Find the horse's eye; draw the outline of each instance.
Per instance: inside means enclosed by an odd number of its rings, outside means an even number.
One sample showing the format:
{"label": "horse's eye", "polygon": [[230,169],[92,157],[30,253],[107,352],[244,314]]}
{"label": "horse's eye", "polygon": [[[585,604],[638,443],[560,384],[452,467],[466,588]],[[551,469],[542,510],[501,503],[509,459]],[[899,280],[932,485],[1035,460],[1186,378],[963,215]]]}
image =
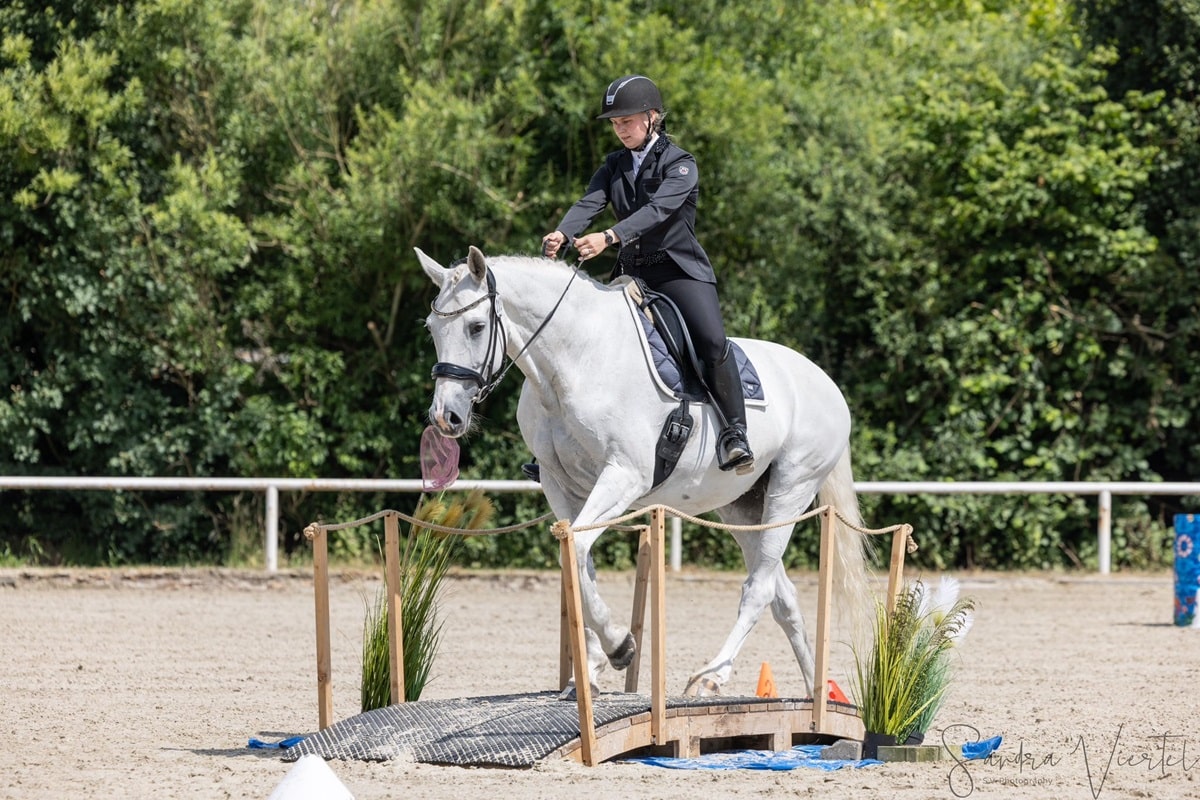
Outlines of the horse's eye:
{"label": "horse's eye", "polygon": [[474,322],[469,327],[469,334],[473,337],[478,337],[485,331],[486,325],[481,322]]}

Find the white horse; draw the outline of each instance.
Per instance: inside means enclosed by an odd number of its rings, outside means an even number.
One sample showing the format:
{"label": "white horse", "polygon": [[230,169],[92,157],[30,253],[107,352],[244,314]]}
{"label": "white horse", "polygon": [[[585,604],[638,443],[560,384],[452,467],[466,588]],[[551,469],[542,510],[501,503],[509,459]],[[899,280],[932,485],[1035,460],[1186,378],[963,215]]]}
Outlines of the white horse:
{"label": "white horse", "polygon": [[[508,256],[489,258],[473,246],[465,263],[446,269],[417,248],[420,264],[440,290],[426,324],[436,346],[435,390],[428,418],[445,437],[461,437],[473,425],[473,405],[489,393],[514,363],[525,376],[517,417],[525,442],[540,464],[540,483],[553,512],[577,529],[657,503],[694,515],[714,511],[728,524],[749,525],[795,520],[819,497],[861,528],[848,447],[851,419],[845,400],[832,380],[806,357],[781,345],[757,340],[736,340],[756,367],[765,393],[766,405],[747,407],[748,429],[756,461],[753,471],[743,475],[718,470],[714,448],[719,429],[707,404],[675,469],[661,485],[652,486],[656,443],[665,418],[678,403],[655,382],[622,287],[600,283],[561,262],[539,257]],[[689,678],[687,695],[719,694],[752,627],[768,606],[790,642],[811,697],[815,663],[795,591],[781,561],[794,525],[784,524],[760,531],[734,532],[747,566],[736,622],[717,655]],[[602,529],[575,532],[591,685],[596,686],[605,661],[622,670],[633,660],[635,645],[628,628],[615,621],[597,589],[590,551]],[[870,604],[864,535],[841,523],[836,534],[839,574],[834,600],[845,610],[850,604]],[[563,697],[573,696],[573,683]]]}

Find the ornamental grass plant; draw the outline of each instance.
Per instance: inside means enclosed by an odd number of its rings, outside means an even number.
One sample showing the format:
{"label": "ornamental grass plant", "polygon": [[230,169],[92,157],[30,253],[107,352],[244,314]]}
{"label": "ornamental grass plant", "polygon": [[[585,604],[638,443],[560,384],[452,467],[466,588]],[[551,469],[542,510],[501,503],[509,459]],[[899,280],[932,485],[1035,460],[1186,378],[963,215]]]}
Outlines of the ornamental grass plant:
{"label": "ornamental grass plant", "polygon": [[883,602],[877,600],[873,636],[867,653],[854,649],[855,673],[852,677],[854,697],[867,733],[891,737],[899,744],[920,742],[943,703],[953,676],[952,659],[956,645],[971,627],[975,605],[974,599],[958,597],[960,587],[955,579],[944,577],[936,591],[931,592],[921,580],[905,585],[898,596],[894,610],[889,612]]}
{"label": "ornamental grass plant", "polygon": [[[440,533],[418,525],[410,525],[402,552],[400,565],[402,638],[405,700],[418,700],[430,678],[440,639],[442,624],[438,611],[438,597],[459,539],[457,535]],[[372,606],[368,608],[364,627],[361,694],[362,712],[391,705],[387,597],[386,581],[377,593]],[[442,493],[435,498],[423,496],[413,516],[417,520],[464,530],[479,530],[489,526],[494,516],[494,505],[479,491],[474,491],[448,502]]]}

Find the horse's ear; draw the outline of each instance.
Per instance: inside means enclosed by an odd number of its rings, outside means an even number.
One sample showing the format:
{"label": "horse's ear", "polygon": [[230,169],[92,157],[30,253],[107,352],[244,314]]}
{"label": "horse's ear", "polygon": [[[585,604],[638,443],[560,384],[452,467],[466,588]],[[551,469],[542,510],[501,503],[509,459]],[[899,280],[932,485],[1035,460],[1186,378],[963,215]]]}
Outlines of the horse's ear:
{"label": "horse's ear", "polygon": [[434,283],[440,287],[444,281],[444,277],[447,271],[437,262],[426,254],[419,248],[414,248],[418,258],[425,272],[431,279]]}
{"label": "horse's ear", "polygon": [[486,280],[487,270],[487,266],[484,254],[476,246],[470,245],[467,263],[471,273],[482,285]]}

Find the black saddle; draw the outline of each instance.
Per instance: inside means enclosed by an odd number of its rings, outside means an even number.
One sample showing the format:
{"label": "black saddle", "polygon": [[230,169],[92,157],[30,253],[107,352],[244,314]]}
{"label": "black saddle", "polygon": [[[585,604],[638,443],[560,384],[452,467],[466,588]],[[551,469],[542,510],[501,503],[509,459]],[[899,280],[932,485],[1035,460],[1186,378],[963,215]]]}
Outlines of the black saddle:
{"label": "black saddle", "polygon": [[[629,293],[641,312],[640,319],[653,355],[654,367],[679,401],[679,405],[668,414],[655,447],[656,454],[653,486],[657,486],[672,473],[690,437],[694,424],[689,407],[691,402],[710,403],[710,395],[706,387],[701,365],[682,315],[677,306],[669,297],[648,289],[640,279],[634,278],[638,290]],[[733,347],[742,381],[743,392],[747,400],[764,400],[763,391],[756,369],[735,341]],[[536,462],[521,466],[529,480],[540,481],[540,470]]]}
{"label": "black saddle", "polygon": [[679,373],[679,384],[677,390],[680,404],[668,414],[655,447],[655,466],[653,483],[656,487],[669,476],[675,467],[690,437],[695,422],[689,411],[689,402],[706,402],[710,396],[701,373],[701,366],[685,323],[677,306],[669,297],[649,290],[640,280],[636,279],[641,297],[638,303],[639,309],[648,313]]}
{"label": "black saddle", "polygon": [[708,402],[709,396],[702,374],[702,368],[689,332],[677,306],[669,297],[650,290],[636,278],[641,295],[638,308],[649,313],[654,325],[679,373],[679,381],[676,391],[681,399],[697,402]]}

